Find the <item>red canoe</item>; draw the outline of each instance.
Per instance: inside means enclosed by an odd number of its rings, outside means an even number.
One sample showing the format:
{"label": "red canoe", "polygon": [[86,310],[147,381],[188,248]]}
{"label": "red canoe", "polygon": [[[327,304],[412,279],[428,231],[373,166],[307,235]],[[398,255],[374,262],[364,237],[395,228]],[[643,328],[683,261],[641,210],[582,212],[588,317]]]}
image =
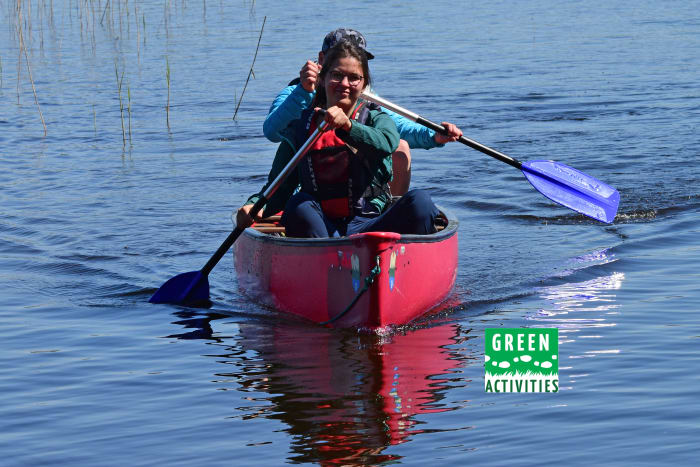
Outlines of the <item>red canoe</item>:
{"label": "red canoe", "polygon": [[[348,237],[315,239],[290,238],[283,236],[284,228],[278,225],[279,215],[247,228],[235,244],[234,262],[240,288],[256,300],[280,310],[300,316],[316,323],[331,324],[335,327],[363,327],[372,328],[405,324],[435,307],[446,299],[455,282],[458,259],[458,220],[443,211],[438,221],[438,232],[430,235],[403,235],[387,232],[375,232],[353,235]],[[349,307],[365,286],[365,278],[371,275],[376,277],[353,306]],[[372,270],[378,263],[380,271]]]}

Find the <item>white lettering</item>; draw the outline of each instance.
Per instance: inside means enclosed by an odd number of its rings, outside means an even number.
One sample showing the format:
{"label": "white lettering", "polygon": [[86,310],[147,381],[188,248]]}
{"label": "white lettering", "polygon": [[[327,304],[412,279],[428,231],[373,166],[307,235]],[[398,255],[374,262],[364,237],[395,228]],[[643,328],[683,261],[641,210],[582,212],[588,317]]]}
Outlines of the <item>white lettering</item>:
{"label": "white lettering", "polygon": [[499,351],[501,350],[500,339],[500,334],[495,332],[492,338],[492,347],[494,351]]}

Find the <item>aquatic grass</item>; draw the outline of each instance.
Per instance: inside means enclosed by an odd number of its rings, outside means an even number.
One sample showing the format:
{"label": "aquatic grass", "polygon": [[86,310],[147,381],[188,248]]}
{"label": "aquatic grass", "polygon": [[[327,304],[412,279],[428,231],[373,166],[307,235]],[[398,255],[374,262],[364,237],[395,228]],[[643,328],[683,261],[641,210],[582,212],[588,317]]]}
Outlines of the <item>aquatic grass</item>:
{"label": "aquatic grass", "polygon": [[[96,20],[95,13],[95,7],[94,2],[90,2],[90,14],[85,14],[86,29],[86,33],[90,39],[90,44],[94,55],[97,51],[97,42],[95,30],[95,24]],[[82,30],[82,20],[81,22],[81,32]]]}
{"label": "aquatic grass", "polygon": [[164,1],[164,15],[163,13],[164,21],[164,27],[166,38],[166,40],[170,41],[169,30],[169,17],[168,12],[170,7],[170,3],[169,0],[165,0],[167,1]]}
{"label": "aquatic grass", "polygon": [[170,98],[170,78],[171,76],[169,62],[167,54],[165,58],[166,60],[166,76],[167,90],[166,113],[166,122],[168,130],[170,130],[169,116]]}
{"label": "aquatic grass", "polygon": [[103,25],[104,20],[108,7],[109,9],[110,4],[110,0],[107,0],[107,1],[100,20],[100,25]]}
{"label": "aquatic grass", "polygon": [[136,30],[136,43],[137,57],[137,61],[140,65],[140,30],[138,18],[138,7],[139,6],[135,5],[134,10],[134,15]]}
{"label": "aquatic grass", "polygon": [[[17,88],[18,96],[18,104],[19,102],[19,91],[20,75],[22,55],[24,55],[26,66],[34,97],[35,103],[37,107],[42,125],[44,130],[44,137],[47,137],[47,128],[39,102],[35,84],[32,73],[30,61],[26,45],[24,39],[23,28],[22,4],[21,0],[17,0],[17,29],[19,43],[18,72]],[[27,27],[31,38],[31,21],[27,21]],[[28,15],[31,19],[31,2],[29,2],[29,11]]]}
{"label": "aquatic grass", "polygon": [[132,135],[131,114],[131,101],[130,86],[128,80],[127,82],[127,94],[128,108],[127,106],[128,114],[128,128],[129,142],[131,146],[132,144]]}
{"label": "aquatic grass", "polygon": [[[167,0],[154,9],[149,8],[146,3],[126,0],[83,0],[67,2],[59,8],[50,0],[16,0],[8,2],[6,16],[18,51],[16,80],[17,106],[28,91],[27,80],[31,83],[34,99],[44,131],[44,136],[48,134],[47,123],[43,114],[44,107],[38,97],[42,90],[42,80],[34,75],[39,53],[43,59],[45,49],[59,52],[65,34],[61,28],[70,27],[87,52],[94,57],[101,51],[103,37],[114,47],[115,74],[123,147],[128,142],[133,145],[133,99],[130,92],[130,81],[133,77],[130,60],[136,60],[139,68],[147,53],[148,35],[165,33],[166,43],[170,37],[170,29],[180,12],[185,13],[189,6],[185,1],[179,2]],[[259,30],[259,35],[251,65],[241,93],[234,89],[233,102],[235,106],[233,121],[237,119],[250,79],[255,77],[255,68],[267,20],[265,16]],[[170,108],[172,78],[169,62],[169,54],[166,48],[166,122],[167,132],[171,130],[169,114]],[[92,117],[93,129],[97,135],[97,109],[102,107],[92,97],[86,96],[87,103],[86,119]],[[8,61],[6,56],[0,62],[0,90],[7,84],[12,91],[12,85],[7,79]],[[109,65],[106,74],[92,77],[94,81],[106,82],[109,90]],[[204,1],[201,10],[202,20],[206,22],[210,4]],[[256,3],[246,2],[252,16]]]}
{"label": "aquatic grass", "polygon": [[266,16],[265,16],[262,24],[257,45],[254,56],[253,61],[249,70],[248,76],[244,85],[242,92],[235,109],[234,114],[232,119],[235,120],[244,95],[246,88],[252,75],[254,79],[254,65],[257,57],[264,28],[266,20]]}
{"label": "aquatic grass", "polygon": [[123,146],[124,148],[126,145],[126,136],[124,120],[124,106],[122,96],[122,86],[124,74],[123,70],[120,77],[117,63],[115,60],[115,72],[117,81],[118,99],[119,97],[120,114],[121,126],[122,130]]}

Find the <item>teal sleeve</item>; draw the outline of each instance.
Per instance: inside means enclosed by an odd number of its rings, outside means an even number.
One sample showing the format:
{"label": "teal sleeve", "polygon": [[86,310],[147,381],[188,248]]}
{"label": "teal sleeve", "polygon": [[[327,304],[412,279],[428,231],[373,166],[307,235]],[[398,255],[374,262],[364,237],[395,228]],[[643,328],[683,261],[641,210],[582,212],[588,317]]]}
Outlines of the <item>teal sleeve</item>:
{"label": "teal sleeve", "polygon": [[401,138],[407,142],[410,148],[430,149],[444,146],[443,144],[439,144],[434,140],[435,132],[426,127],[387,109],[381,109],[390,116],[394,121]]}
{"label": "teal sleeve", "polygon": [[263,125],[263,131],[266,138],[273,142],[282,142],[282,133],[289,125],[293,121],[300,118],[302,111],[310,105],[314,97],[314,92],[308,92],[300,85],[287,86],[274,100]]}

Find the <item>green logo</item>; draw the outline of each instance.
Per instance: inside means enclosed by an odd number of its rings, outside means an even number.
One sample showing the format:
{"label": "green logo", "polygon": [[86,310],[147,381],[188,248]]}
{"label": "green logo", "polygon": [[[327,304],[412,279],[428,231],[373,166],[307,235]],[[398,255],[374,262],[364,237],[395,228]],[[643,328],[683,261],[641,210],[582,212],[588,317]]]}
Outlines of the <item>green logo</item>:
{"label": "green logo", "polygon": [[559,387],[558,372],[558,328],[487,328],[485,334],[485,392],[558,392]]}

